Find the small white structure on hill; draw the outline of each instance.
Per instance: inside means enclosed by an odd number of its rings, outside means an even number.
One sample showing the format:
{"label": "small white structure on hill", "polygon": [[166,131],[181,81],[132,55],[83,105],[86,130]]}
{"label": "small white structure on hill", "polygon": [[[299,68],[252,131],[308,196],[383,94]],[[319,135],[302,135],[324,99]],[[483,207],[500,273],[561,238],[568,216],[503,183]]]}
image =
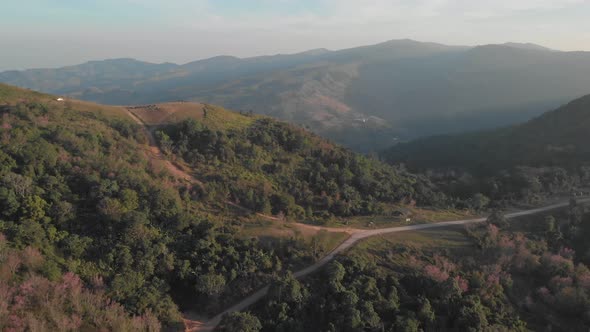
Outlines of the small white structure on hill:
{"label": "small white structure on hill", "polygon": [[60,97],[56,99],[57,101],[62,102],[64,101],[64,98]]}

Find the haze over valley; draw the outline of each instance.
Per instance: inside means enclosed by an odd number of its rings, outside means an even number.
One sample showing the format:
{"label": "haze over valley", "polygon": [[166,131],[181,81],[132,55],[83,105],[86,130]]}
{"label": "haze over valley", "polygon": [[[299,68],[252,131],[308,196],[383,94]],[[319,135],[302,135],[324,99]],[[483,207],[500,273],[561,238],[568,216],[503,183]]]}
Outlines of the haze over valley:
{"label": "haze over valley", "polygon": [[452,46],[408,40],[395,40],[375,45],[337,51],[319,49],[291,55],[281,55],[247,58],[224,56],[178,65],[168,63],[152,64],[129,59],[95,61],[71,67],[0,73],[1,82],[81,99],[116,105],[139,104],[184,100],[211,103],[234,109],[268,115],[308,127],[313,131],[359,151],[377,151],[400,141],[429,135],[492,128],[523,121],[590,92],[590,53],[554,51],[537,45],[512,43],[472,47]]}

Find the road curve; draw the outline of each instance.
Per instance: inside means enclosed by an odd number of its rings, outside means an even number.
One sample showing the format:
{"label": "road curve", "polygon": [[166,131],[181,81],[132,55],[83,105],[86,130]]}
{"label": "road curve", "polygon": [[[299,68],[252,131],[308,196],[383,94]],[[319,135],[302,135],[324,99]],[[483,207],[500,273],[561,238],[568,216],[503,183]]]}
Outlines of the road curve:
{"label": "road curve", "polygon": [[[350,237],[331,252],[316,263],[294,273],[295,278],[300,278],[310,274],[320,269],[333,259],[337,255],[353,246],[360,240],[374,236],[400,232],[439,228],[451,226],[464,225],[484,222],[488,218],[478,218],[474,219],[460,220],[434,223],[369,230],[356,230]],[[213,331],[225,314],[242,311],[262,298],[268,293],[269,286],[266,286],[219,314],[195,328],[186,330],[189,331],[198,332]],[[511,213],[505,215],[506,219],[511,219],[528,215],[532,215],[565,207],[569,205],[569,201],[534,209]],[[590,202],[590,198],[578,200],[578,203],[586,203]]]}

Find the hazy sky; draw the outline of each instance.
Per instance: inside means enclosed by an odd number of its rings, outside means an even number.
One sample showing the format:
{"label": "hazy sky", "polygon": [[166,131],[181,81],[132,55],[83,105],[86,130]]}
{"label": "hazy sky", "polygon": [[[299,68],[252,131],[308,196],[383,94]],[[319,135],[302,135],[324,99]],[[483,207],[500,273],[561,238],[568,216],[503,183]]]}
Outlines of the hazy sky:
{"label": "hazy sky", "polygon": [[337,49],[381,42],[386,40],[407,38],[451,44],[472,45],[511,41],[536,43],[560,50],[590,50],[590,0],[247,0],[3,0],[0,15],[0,70],[60,66],[107,58],[130,57],[153,62],[167,62],[183,63],[220,54],[243,56],[297,52],[320,47]]}

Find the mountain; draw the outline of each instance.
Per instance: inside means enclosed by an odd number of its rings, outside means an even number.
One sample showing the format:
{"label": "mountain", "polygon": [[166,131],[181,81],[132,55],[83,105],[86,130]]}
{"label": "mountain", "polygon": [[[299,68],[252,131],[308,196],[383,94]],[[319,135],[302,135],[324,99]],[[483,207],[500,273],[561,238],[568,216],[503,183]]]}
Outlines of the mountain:
{"label": "mountain", "polygon": [[181,310],[194,310],[201,315],[215,313],[267,283],[277,274],[282,274],[308,264],[326,254],[347,237],[341,232],[324,232],[294,221],[323,223],[332,219],[383,214],[408,203],[428,205],[433,201],[446,199],[425,178],[356,154],[297,127],[262,116],[232,112],[216,106],[183,102],[122,107],[102,105],[49,95],[0,84],[0,294],[0,329],[34,329],[41,326],[54,330],[157,330],[161,326],[181,330]]}
{"label": "mountain", "polygon": [[543,46],[531,43],[522,43],[508,42],[503,44],[504,46],[508,46],[508,47],[525,49],[541,51],[552,51],[551,49]]}
{"label": "mountain", "polygon": [[590,96],[585,96],[523,124],[494,130],[454,135],[437,136],[419,139],[411,142],[397,145],[383,152],[381,157],[392,164],[404,163],[410,171],[428,172],[432,180],[450,196],[467,198],[482,193],[497,201],[521,201],[536,202],[548,195],[565,195],[587,191],[590,186],[590,149],[587,143],[590,138]]}
{"label": "mountain", "polygon": [[75,93],[76,91],[89,89],[94,90],[108,89],[117,86],[123,86],[131,84],[139,80],[143,80],[157,76],[167,72],[178,66],[171,64],[160,64],[158,65],[131,59],[111,59],[113,60],[93,61],[76,66],[72,66],[56,69],[35,69],[23,71],[9,71],[2,73],[2,81],[10,82],[14,84],[37,90],[67,94]]}
{"label": "mountain", "polygon": [[458,135],[438,136],[420,139],[409,143],[397,145],[385,152],[390,161],[398,161],[406,163],[412,167],[425,168],[433,166],[440,167],[459,167],[482,170],[519,166],[572,166],[585,164],[590,162],[590,148],[587,143],[590,138],[590,95],[571,102],[554,111],[545,114],[521,125],[491,131],[470,133]]}
{"label": "mountain", "polygon": [[[532,44],[508,43],[500,45],[484,45],[475,47],[453,46],[404,40],[394,40],[380,44],[335,51],[317,50],[290,55],[263,56],[243,59],[225,56],[202,60],[183,65],[135,63],[132,67],[127,59],[106,61],[105,66],[118,69],[116,74],[102,75],[99,66],[89,64],[59,69],[0,73],[0,81],[91,101],[113,104],[136,104],[186,100],[217,104],[233,109],[252,111],[302,125],[321,135],[359,151],[379,150],[397,142],[430,135],[498,127],[525,121],[567,101],[585,94],[590,90],[590,52],[557,52]],[[88,70],[95,66],[97,71]]]}

